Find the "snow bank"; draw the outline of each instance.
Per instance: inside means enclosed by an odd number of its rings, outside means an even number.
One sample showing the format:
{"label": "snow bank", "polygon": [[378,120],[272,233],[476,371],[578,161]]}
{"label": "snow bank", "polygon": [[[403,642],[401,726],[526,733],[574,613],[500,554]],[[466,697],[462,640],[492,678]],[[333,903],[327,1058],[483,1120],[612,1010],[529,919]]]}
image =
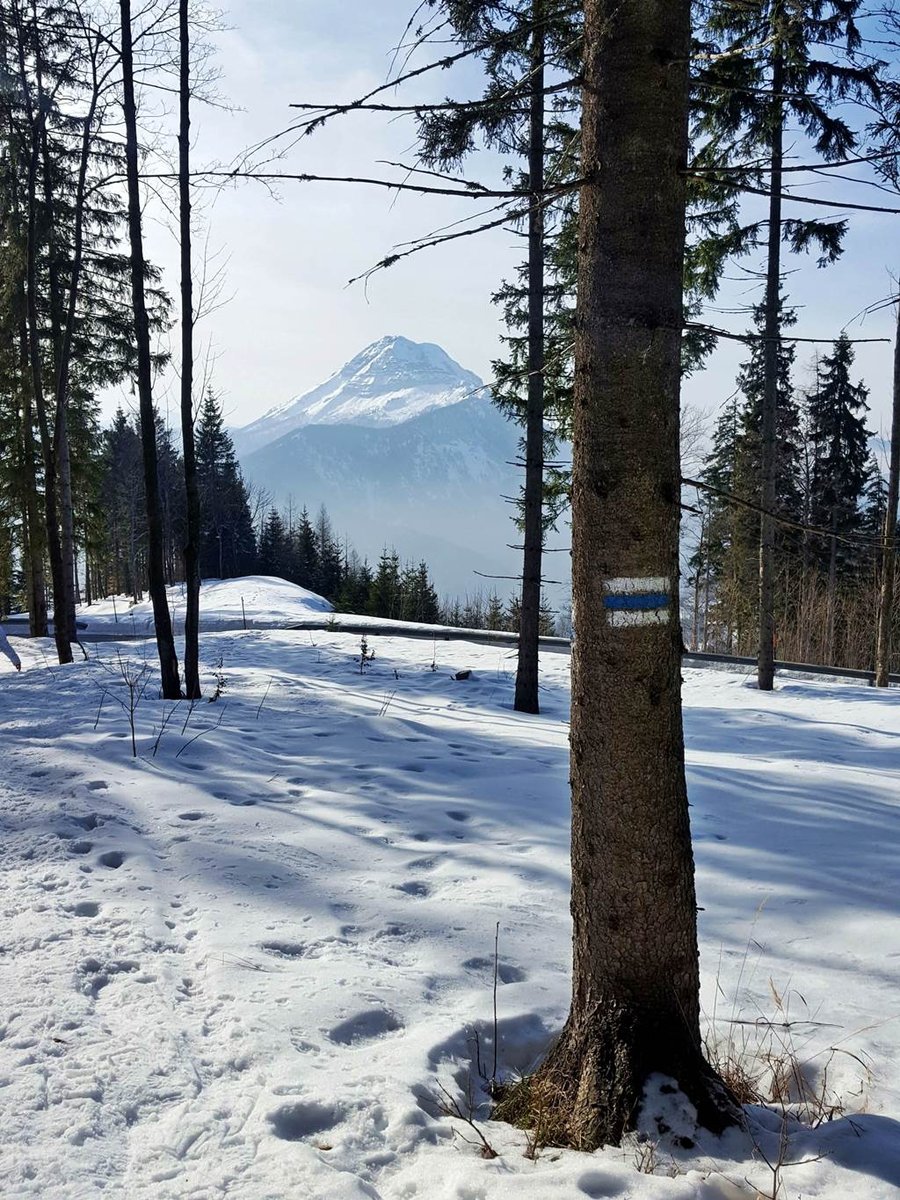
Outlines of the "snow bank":
{"label": "snow bank", "polygon": [[[277,577],[251,576],[225,580],[205,580],[200,589],[201,626],[205,631],[242,629],[245,618],[247,628],[279,627],[332,612],[332,605],[319,595]],[[134,606],[128,596],[117,596],[78,607],[77,620],[87,633],[153,634],[152,608],[148,598]],[[183,634],[185,600],[183,584],[178,584],[167,588],[171,614],[176,631]]]}

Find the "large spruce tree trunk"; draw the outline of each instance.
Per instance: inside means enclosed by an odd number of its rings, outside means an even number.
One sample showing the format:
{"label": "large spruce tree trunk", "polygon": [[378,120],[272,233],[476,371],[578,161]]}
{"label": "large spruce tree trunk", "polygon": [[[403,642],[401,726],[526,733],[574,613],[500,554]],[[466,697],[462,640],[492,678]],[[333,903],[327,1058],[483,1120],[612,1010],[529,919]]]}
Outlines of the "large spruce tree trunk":
{"label": "large spruce tree trunk", "polygon": [[[62,595],[58,606],[65,632],[66,643],[70,645],[77,640],[76,626],[74,509],[71,478],[71,458],[68,427],[68,393],[61,394],[57,387],[54,403],[51,448],[57,485],[57,500],[59,525]],[[41,126],[41,147],[45,234],[48,250],[49,311],[54,372],[56,380],[60,378],[63,353],[63,294],[56,248],[56,203],[52,183],[52,165],[46,121]],[[47,102],[39,59],[36,74],[38,100],[42,111]],[[57,604],[54,596],[54,623],[57,619]]]}
{"label": "large spruce tree trunk", "polygon": [[195,447],[193,401],[193,330],[190,147],[190,41],[188,0],[180,0],[179,11],[180,55],[180,107],[179,162],[181,260],[182,342],[181,365],[181,421],[186,502],[186,533],[183,550],[186,591],[185,604],[185,641],[184,660],[186,695],[190,700],[201,696],[199,673],[199,598],[200,586],[199,547],[201,518]]}
{"label": "large spruce tree trunk", "polygon": [[900,302],[898,302],[894,355],[893,388],[893,403],[887,501],[880,559],[881,583],[878,604],[876,644],[876,686],[888,687],[891,659],[891,637],[893,618],[895,573],[897,557],[895,542],[897,527],[898,492],[900,492]]}
{"label": "large spruce tree trunk", "polygon": [[505,1099],[497,1114],[528,1126],[539,1116],[548,1140],[588,1150],[619,1141],[638,1118],[645,1082],[655,1072],[674,1078],[696,1106],[702,1124],[721,1129],[735,1113],[724,1089],[702,1058],[699,1022],[699,974],[694,877],[684,766],[680,686],[681,634],[678,599],[680,478],[679,409],[690,0],[586,0],[583,111],[583,186],[580,203],[572,495],[574,641],[571,717],[573,994],[568,1023],[541,1068]]}
{"label": "large spruce tree trunk", "polygon": [[178,664],[166,592],[155,417],[152,393],[152,365],[149,321],[145,296],[145,266],[141,217],[136,108],[134,82],[130,0],[120,0],[121,30],[121,56],[128,206],[128,220],[131,257],[131,274],[137,356],[137,372],[147,527],[148,589],[153,610],[163,696],[167,699],[179,699],[181,695]]}
{"label": "large spruce tree trunk", "polygon": [[523,578],[520,609],[517,670],[514,707],[518,711],[539,713],[539,649],[543,532],[544,443],[544,223],[543,193],[544,181],[544,67],[545,45],[544,0],[533,0],[529,137],[529,180],[530,208],[528,222],[528,372],[525,447],[524,526]]}
{"label": "large spruce tree trunk", "polygon": [[777,437],[779,344],[781,325],[781,263],[783,136],[783,106],[784,66],[780,50],[776,49],[773,58],[772,77],[772,132],[764,338],[764,377],[760,437],[760,492],[762,512],[760,520],[758,650],[757,677],[759,690],[773,690],[775,671],[775,633],[774,610],[775,576],[775,544],[778,458]]}

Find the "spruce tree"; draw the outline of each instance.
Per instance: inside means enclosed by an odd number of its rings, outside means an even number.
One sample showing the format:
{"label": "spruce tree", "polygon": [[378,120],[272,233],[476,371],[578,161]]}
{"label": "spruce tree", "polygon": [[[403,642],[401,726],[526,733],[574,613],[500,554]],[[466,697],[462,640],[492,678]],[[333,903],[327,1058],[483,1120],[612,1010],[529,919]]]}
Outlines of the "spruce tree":
{"label": "spruce tree", "polygon": [[196,428],[196,462],[201,514],[200,567],[202,577],[226,578],[247,573],[254,567],[256,550],[247,489],[236,460],[233,443],[225,427],[221,403],[212,390],[208,389],[202,402]]}
{"label": "spruce tree", "polygon": [[545,408],[552,397],[546,386],[547,229],[551,223],[552,201],[546,190],[548,166],[553,179],[573,172],[573,133],[558,120],[548,122],[545,86],[555,72],[573,83],[579,19],[569,5],[556,0],[513,0],[513,4],[487,0],[440,0],[440,6],[463,46],[479,47],[487,79],[484,96],[478,101],[427,114],[420,119],[421,154],[426,164],[455,167],[480,143],[525,161],[525,171],[511,165],[508,174],[525,200],[520,215],[527,236],[527,259],[516,285],[506,285],[498,295],[506,310],[514,367],[497,372],[502,378],[496,393],[502,405],[522,421],[525,475],[520,522],[524,544],[515,709],[538,713],[538,647],[545,514],[543,504],[546,446]]}
{"label": "spruce tree", "polygon": [[742,249],[765,237],[767,254],[764,311],[764,384],[760,418],[761,508],[760,525],[758,685],[770,691],[774,680],[775,556],[778,461],[777,443],[778,349],[782,331],[782,239],[795,251],[818,247],[821,265],[838,258],[847,224],[843,220],[783,217],[785,137],[796,127],[815,153],[829,163],[845,158],[857,145],[857,136],[843,115],[848,101],[869,99],[878,92],[877,67],[860,57],[861,39],[856,23],[862,0],[741,0],[710,0],[704,5],[707,65],[696,80],[699,91],[697,128],[707,139],[706,160],[718,164],[720,180],[736,192],[754,187],[768,195],[768,216],[743,232]]}
{"label": "spruce tree", "polygon": [[826,624],[822,655],[827,663],[834,661],[837,593],[840,583],[857,570],[863,558],[872,556],[862,551],[859,539],[866,527],[866,490],[870,480],[869,434],[865,424],[868,391],[863,384],[850,381],[854,354],[848,337],[843,334],[834,344],[832,354],[820,359],[816,388],[808,400],[813,448],[813,468],[811,522],[829,532],[829,536],[816,538],[817,559],[826,579]]}

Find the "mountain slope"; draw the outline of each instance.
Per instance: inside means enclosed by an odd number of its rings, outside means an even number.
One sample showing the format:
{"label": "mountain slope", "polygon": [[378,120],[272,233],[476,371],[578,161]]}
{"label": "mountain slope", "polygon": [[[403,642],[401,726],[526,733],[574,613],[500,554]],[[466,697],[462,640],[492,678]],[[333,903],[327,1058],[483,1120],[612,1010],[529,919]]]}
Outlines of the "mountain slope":
{"label": "mountain slope", "polygon": [[472,397],[452,405],[433,409],[400,424],[368,428],[345,424],[306,426],[243,457],[242,467],[248,479],[266,489],[281,505],[291,496],[295,506],[305,504],[313,511],[324,503],[338,529],[346,532],[359,551],[374,559],[385,545],[394,544],[406,558],[426,558],[439,589],[461,593],[479,586],[473,570],[510,574],[518,559],[506,544],[517,540],[506,497],[516,493],[519,483],[515,462],[519,432],[484,398]]}
{"label": "mountain slope", "polygon": [[370,345],[321,385],[304,395],[274,408],[251,424],[234,432],[234,442],[239,455],[245,456],[305,426],[345,424],[373,428],[400,424],[431,410],[454,405],[480,391],[484,386],[480,378],[457,363],[438,346],[428,343],[416,343],[400,336],[388,336]]}

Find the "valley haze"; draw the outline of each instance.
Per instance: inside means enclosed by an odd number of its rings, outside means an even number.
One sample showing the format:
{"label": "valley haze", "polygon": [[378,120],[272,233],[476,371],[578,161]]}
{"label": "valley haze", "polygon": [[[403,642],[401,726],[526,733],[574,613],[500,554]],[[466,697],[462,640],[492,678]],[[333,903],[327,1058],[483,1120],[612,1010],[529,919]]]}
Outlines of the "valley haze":
{"label": "valley haze", "polygon": [[518,576],[521,566],[512,502],[521,485],[519,427],[505,418],[491,402],[489,387],[435,344],[415,342],[400,336],[386,336],[368,346],[320,386],[267,412],[264,416],[231,434],[246,478],[280,507],[307,508],[313,515],[323,503],[337,532],[373,563],[385,547],[395,547],[404,560],[426,560],[438,591],[450,596],[496,589],[502,597],[519,589],[513,579],[493,581],[483,575]]}

